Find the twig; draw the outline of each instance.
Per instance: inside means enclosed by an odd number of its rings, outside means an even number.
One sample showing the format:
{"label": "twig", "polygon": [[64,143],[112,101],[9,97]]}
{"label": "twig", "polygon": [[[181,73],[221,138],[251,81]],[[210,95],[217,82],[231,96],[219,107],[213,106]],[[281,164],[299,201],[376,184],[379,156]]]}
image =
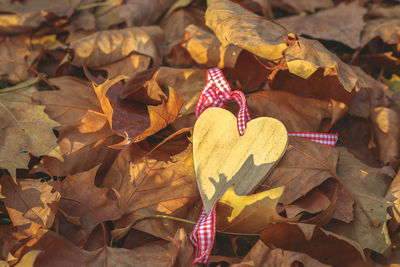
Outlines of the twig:
{"label": "twig", "polygon": [[40,73],[32,67],[22,62],[17,61],[10,59],[8,59],[0,58],[0,62],[6,62],[21,65],[25,67],[30,70],[30,71],[34,73],[43,81],[53,90],[58,90],[52,85],[51,85],[49,81]]}

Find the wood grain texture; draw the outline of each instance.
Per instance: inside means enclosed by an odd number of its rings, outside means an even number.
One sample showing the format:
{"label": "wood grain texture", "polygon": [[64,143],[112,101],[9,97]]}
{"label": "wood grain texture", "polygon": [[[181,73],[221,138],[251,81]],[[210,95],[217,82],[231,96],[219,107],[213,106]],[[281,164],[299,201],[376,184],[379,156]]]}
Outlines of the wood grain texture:
{"label": "wood grain texture", "polygon": [[237,127],[237,118],[228,111],[221,108],[208,108],[199,118],[194,126],[193,143],[193,150],[195,170],[198,184],[204,207],[207,212],[211,210],[214,205],[232,184],[237,195],[246,195],[258,186],[278,162],[285,153],[288,143],[288,135],[286,129],[282,123],[274,118],[266,117],[257,118],[248,122],[245,134],[240,137]]}

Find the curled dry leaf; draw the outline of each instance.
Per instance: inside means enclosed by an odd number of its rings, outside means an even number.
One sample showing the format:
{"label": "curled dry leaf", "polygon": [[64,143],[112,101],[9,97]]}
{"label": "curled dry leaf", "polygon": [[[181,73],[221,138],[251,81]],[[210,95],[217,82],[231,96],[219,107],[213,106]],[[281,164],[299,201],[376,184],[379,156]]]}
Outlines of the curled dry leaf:
{"label": "curled dry leaf", "polygon": [[163,44],[164,35],[162,29],[157,26],[148,26],[144,27],[135,27],[118,30],[100,31],[73,42],[70,45],[69,61],[76,66],[80,66],[84,64],[89,67],[98,67],[110,64],[120,60],[128,56],[134,52],[152,57],[154,64],[158,65],[161,63],[163,52],[159,44]]}
{"label": "curled dry leaf", "polygon": [[[30,45],[30,37],[24,35],[9,37],[11,36],[0,36],[0,75],[5,75],[11,83],[17,83],[23,81],[27,79],[29,75],[29,71],[25,66],[18,64],[18,63],[22,63],[30,66],[36,59],[40,53],[35,47]],[[15,63],[10,61],[19,62]]]}
{"label": "curled dry leaf", "polygon": [[17,230],[14,234],[19,239],[23,239],[35,235],[40,228],[45,228],[49,229],[53,224],[57,210],[60,197],[60,193],[49,183],[43,183],[38,179],[26,179],[20,180],[16,183],[7,175],[3,175],[0,180],[1,188],[1,193],[5,198],[2,199],[13,224],[13,225]]}
{"label": "curled dry leaf", "polygon": [[379,173],[379,169],[373,168],[363,164],[348,152],[346,148],[339,147],[339,160],[337,168],[337,173],[345,186],[353,195],[356,201],[354,208],[354,219],[351,223],[347,223],[336,221],[331,221],[325,228],[335,233],[343,235],[358,242],[364,250],[368,248],[382,254],[386,253],[390,250],[391,244],[386,224],[388,219],[387,208],[392,204],[384,198],[389,185],[388,181],[391,178]]}
{"label": "curled dry leaf", "polygon": [[278,6],[282,8],[289,7],[290,11],[294,11],[298,13],[305,12],[303,11],[313,12],[317,9],[321,9],[330,8],[334,6],[334,3],[330,0],[277,0],[279,1],[274,1],[274,5]]}
{"label": "curled dry leaf", "polygon": [[273,61],[278,60],[282,57],[282,53],[287,47],[285,40],[288,33],[283,27],[278,24],[260,17],[249,11],[243,8],[239,5],[227,0],[209,0],[206,15],[206,25],[213,30],[221,43],[225,46],[231,44],[235,45],[263,58]]}
{"label": "curled dry leaf", "polygon": [[201,28],[194,25],[190,25],[185,29],[186,35],[182,45],[187,51],[194,60],[199,64],[209,68],[213,67],[224,68],[234,68],[239,55],[242,49],[236,46],[232,45],[223,46],[214,34],[206,31]]}
{"label": "curled dry leaf", "polygon": [[252,118],[262,117],[264,116],[273,117],[279,120],[284,124],[288,131],[299,131],[312,132],[319,131],[323,120],[332,118],[331,110],[331,106],[329,102],[316,99],[302,97],[285,92],[277,91],[260,91],[262,92],[251,93],[247,98],[247,104]]}
{"label": "curled dry leaf", "polygon": [[[292,73],[302,78],[309,80],[308,78],[318,70],[323,69],[318,75],[322,75],[326,79],[325,85],[335,86],[332,92],[328,93],[330,89],[325,89],[315,95],[316,98],[322,94],[331,94],[337,96],[342,95],[352,92],[353,89],[357,80],[357,77],[352,68],[340,60],[336,55],[332,53],[316,40],[312,40],[300,37],[295,44],[291,45],[284,53],[287,67],[290,73]],[[349,98],[348,94],[347,94],[341,102],[348,103],[344,100]],[[310,79],[310,83],[315,82]]]}
{"label": "curled dry leaf", "polygon": [[382,18],[391,19],[395,19],[400,17],[400,6],[398,5],[387,5],[373,4],[368,11],[368,16]]}
{"label": "curled dry leaf", "polygon": [[216,210],[217,218],[216,229],[224,232],[243,233],[251,233],[249,234],[259,233],[266,228],[268,224],[272,222],[289,221],[297,221],[299,218],[288,219],[281,216],[277,213],[276,208],[280,197],[284,190],[284,186],[276,188],[259,193],[247,196],[237,196],[232,186],[229,188],[218,202]]}
{"label": "curled dry leaf", "polygon": [[[135,221],[144,217],[159,214],[163,214],[172,215],[178,217],[185,217],[192,208],[195,201],[199,199],[199,195],[193,165],[192,147],[190,146],[184,151],[172,157],[171,161],[165,162],[156,160],[150,156],[146,157],[146,152],[142,150],[136,145],[122,151],[109,171],[103,181],[103,186],[110,188],[114,188],[118,193],[118,200],[120,208],[124,215],[121,219],[115,221],[115,229],[113,233],[114,240],[118,240],[128,232]],[[168,239],[176,233],[177,225],[172,221],[156,219],[150,221],[146,220],[134,226],[134,228],[165,239]],[[154,151],[152,155],[158,151]]]}
{"label": "curled dry leaf", "polygon": [[317,267],[329,267],[330,265],[323,264],[317,260],[311,257],[304,253],[297,252],[288,250],[283,250],[279,248],[271,249],[262,241],[260,239],[251,249],[248,253],[243,259],[241,263],[237,264],[231,265],[231,267],[242,267],[246,266],[257,267],[268,267],[273,266],[290,267],[299,263],[304,265],[302,266]]}
{"label": "curled dry leaf", "polygon": [[[118,206],[118,202],[110,198],[109,194],[113,195],[108,188],[100,188],[95,186],[94,181],[98,166],[88,171],[79,173],[71,176],[67,176],[63,181],[61,187],[61,193],[62,197],[60,203],[60,209],[64,212],[60,216],[59,233],[79,246],[83,246],[86,242],[90,234],[95,228],[99,224],[105,221],[114,220],[118,218],[122,215]],[[81,220],[79,226],[72,224],[66,219],[64,214],[70,216],[77,217]]]}
{"label": "curled dry leaf", "polygon": [[364,30],[361,40],[361,46],[363,47],[376,37],[379,37],[383,41],[388,44],[396,44],[400,43],[400,19],[382,19],[372,20],[368,21]]}
{"label": "curled dry leaf", "polygon": [[293,16],[275,20],[277,22],[285,27],[291,32],[298,34],[304,34],[313,38],[338,41],[354,49],[360,48],[360,43],[361,33],[365,25],[363,17],[368,10],[360,5],[355,1],[348,4],[342,3],[335,7],[317,13],[313,15],[303,16]]}
{"label": "curled dry leaf", "polygon": [[[141,73],[129,80],[124,87],[118,82],[125,77],[119,76],[111,80],[107,80],[103,83],[98,85],[93,83],[94,89],[101,104],[103,111],[107,116],[110,127],[116,133],[126,139],[118,146],[123,147],[135,141],[140,141],[164,128],[169,124],[175,120],[183,103],[182,99],[170,85],[161,85],[156,81],[157,73],[155,70],[150,70],[144,73]],[[155,99],[151,98],[155,95]]]}
{"label": "curled dry leaf", "polygon": [[130,250],[129,249],[105,247],[101,248],[96,251],[87,251],[80,248],[56,233],[49,230],[41,230],[36,237],[30,240],[15,253],[17,257],[30,251],[35,250],[40,250],[44,251],[36,257],[35,266],[122,266],[143,265],[144,262],[150,266],[172,266],[175,262],[180,248],[180,244],[179,240],[174,240],[168,243],[164,241],[160,242],[156,242]]}
{"label": "curled dry leaf", "polygon": [[282,222],[270,224],[268,228],[261,233],[260,238],[267,246],[303,253],[325,264],[336,266],[352,265],[350,263],[362,263],[366,260],[362,249],[358,243],[345,237],[325,230],[317,226],[313,225],[298,223],[288,223]]}
{"label": "curled dry leaf", "polygon": [[398,141],[400,137],[400,133],[399,126],[400,118],[398,114],[395,110],[389,108],[383,107],[377,107],[371,110],[371,119],[373,123],[375,131],[374,131],[378,146],[379,150],[379,157],[381,161],[385,164],[393,162],[399,158],[399,146]]}
{"label": "curled dry leaf", "polygon": [[59,123],[57,129],[59,132],[58,142],[61,151],[64,158],[64,162],[48,157],[43,157],[41,164],[35,170],[43,169],[50,171],[53,175],[62,176],[70,175],[88,170],[102,163],[105,165],[109,164],[118,151],[108,147],[121,139],[114,135],[107,123],[107,117],[103,114],[98,100],[89,82],[83,80],[75,77],[63,76],[62,77],[50,79],[50,82],[61,90],[55,91],[41,91],[34,96],[34,99],[40,103],[46,105],[46,111],[50,117]]}

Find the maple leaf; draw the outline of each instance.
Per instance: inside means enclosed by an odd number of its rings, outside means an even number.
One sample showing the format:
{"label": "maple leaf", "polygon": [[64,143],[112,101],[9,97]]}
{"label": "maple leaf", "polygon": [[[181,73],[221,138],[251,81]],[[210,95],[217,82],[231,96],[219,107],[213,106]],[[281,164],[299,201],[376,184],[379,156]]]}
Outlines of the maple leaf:
{"label": "maple leaf", "polygon": [[0,149],[0,168],[7,169],[13,178],[16,179],[16,169],[20,168],[27,169],[30,158],[29,153],[37,157],[44,155],[56,158],[62,161],[63,159],[58,146],[56,142],[56,138],[52,130],[59,125],[56,121],[50,119],[44,111],[45,106],[36,105],[28,101],[17,99],[8,99],[12,101],[3,100],[0,94],[0,120],[2,127],[0,134],[2,145]]}

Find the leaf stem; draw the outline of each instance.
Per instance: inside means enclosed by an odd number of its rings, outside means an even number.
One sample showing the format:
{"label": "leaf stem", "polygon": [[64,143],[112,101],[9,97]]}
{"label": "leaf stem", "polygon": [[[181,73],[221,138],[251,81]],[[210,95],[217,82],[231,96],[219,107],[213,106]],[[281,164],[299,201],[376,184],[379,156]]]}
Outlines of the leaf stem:
{"label": "leaf stem", "polygon": [[30,70],[30,71],[34,73],[42,80],[53,90],[58,90],[52,85],[51,85],[49,81],[40,73],[31,66],[30,66],[25,63],[13,60],[13,59],[0,58],[0,62],[6,62],[15,64],[24,66],[25,67]]}
{"label": "leaf stem", "polygon": [[98,2],[97,2],[85,5],[80,6],[76,8],[78,11],[92,8],[108,6],[119,6],[124,2],[122,1],[118,1],[108,0],[110,1]]}
{"label": "leaf stem", "polygon": [[20,83],[14,86],[5,88],[0,90],[0,94],[4,94],[16,91],[22,89],[26,88],[33,85],[37,83],[41,80],[40,77],[36,77],[36,78]]}

